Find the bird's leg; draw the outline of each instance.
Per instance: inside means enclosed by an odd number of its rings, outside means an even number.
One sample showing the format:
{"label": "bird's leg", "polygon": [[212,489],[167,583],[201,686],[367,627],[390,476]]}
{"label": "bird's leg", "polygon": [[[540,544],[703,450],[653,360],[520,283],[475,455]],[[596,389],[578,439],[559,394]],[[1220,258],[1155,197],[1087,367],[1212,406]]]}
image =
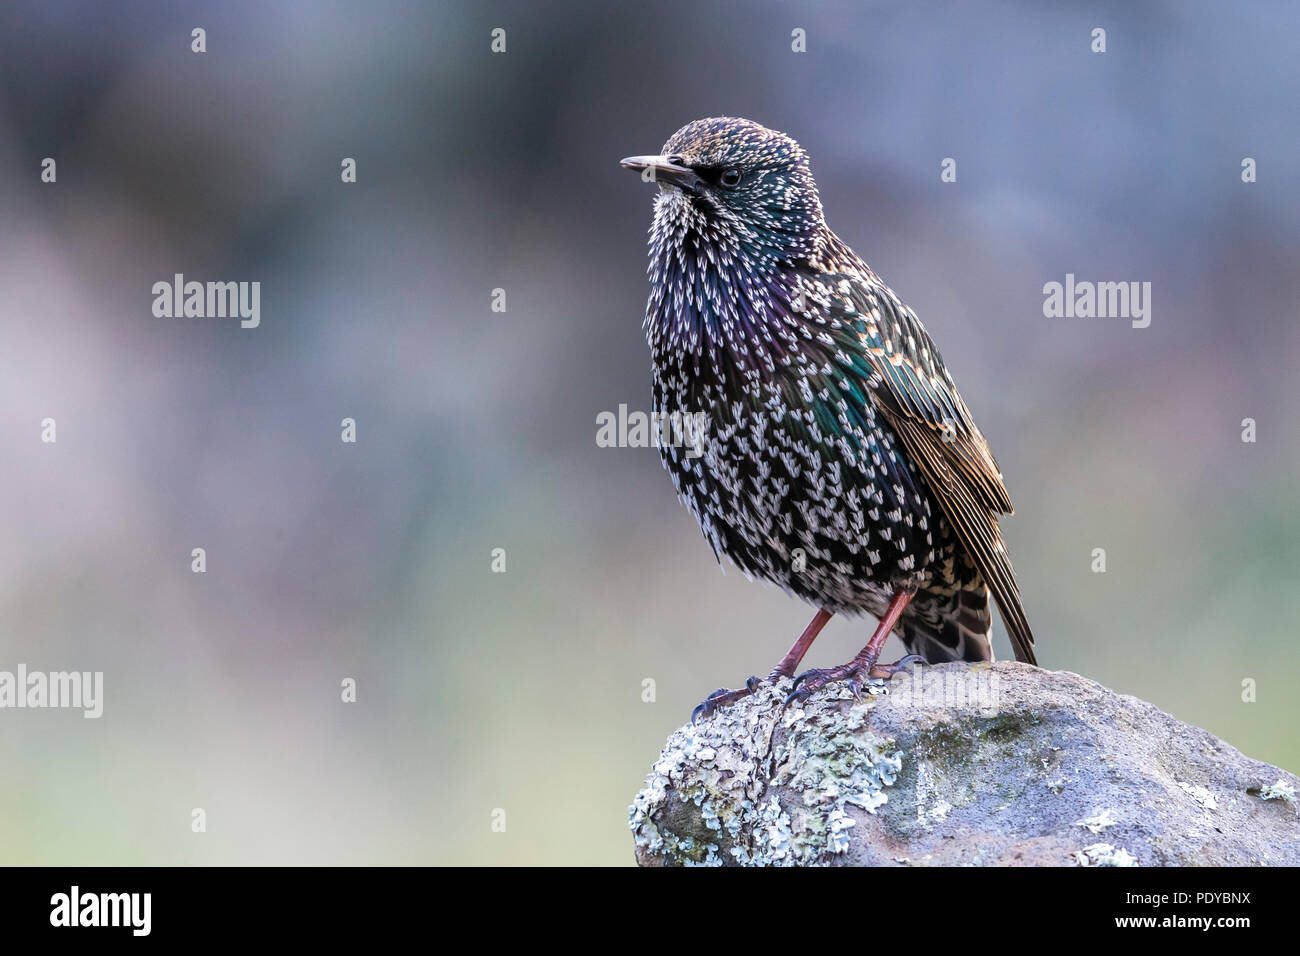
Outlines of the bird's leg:
{"label": "bird's leg", "polygon": [[830,619],[834,613],[823,608],[818,611],[812,620],[786,654],[769,675],[768,680],[774,682],[781,677],[793,678],[797,668],[821,630]]}
{"label": "bird's leg", "polygon": [[784,703],[805,699],[814,692],[835,681],[847,679],[855,697],[859,694],[862,680],[874,677],[888,677],[915,662],[925,662],[919,656],[910,655],[893,664],[877,665],[881,649],[905,608],[916,592],[902,589],[895,591],[877,628],[867,645],[848,663],[835,668],[807,670],[795,679],[795,686]]}
{"label": "bird's leg", "polygon": [[[766,681],[773,684],[781,677],[794,677],[795,671],[815,639],[834,613],[823,608],[819,610],[812,620],[782,659],[770,673]],[[709,695],[692,713],[692,724],[701,716],[710,716],[721,707],[729,705],[753,693],[763,683],[751,675],[747,680],[744,688],[732,690],[722,688]]]}

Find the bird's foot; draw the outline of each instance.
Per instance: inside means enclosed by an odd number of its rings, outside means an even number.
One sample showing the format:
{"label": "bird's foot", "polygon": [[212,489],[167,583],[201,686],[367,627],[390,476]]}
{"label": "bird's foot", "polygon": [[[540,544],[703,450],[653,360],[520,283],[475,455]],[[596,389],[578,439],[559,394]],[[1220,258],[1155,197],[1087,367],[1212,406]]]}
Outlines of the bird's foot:
{"label": "bird's foot", "polygon": [[888,679],[897,673],[907,670],[913,664],[926,662],[920,655],[909,655],[894,663],[881,665],[867,658],[857,659],[837,667],[804,671],[795,678],[793,688],[783,703],[783,707],[795,701],[803,701],[815,692],[837,682],[847,681],[849,689],[855,697],[861,697],[862,684],[869,679]]}
{"label": "bird's foot", "polygon": [[692,710],[691,723],[695,725],[700,717],[710,717],[719,710],[753,694],[763,682],[756,677],[751,676],[746,680],[744,688],[733,689],[721,688],[713,692]]}
{"label": "bird's foot", "polygon": [[718,710],[752,694],[763,684],[775,684],[780,680],[793,678],[796,669],[813,641],[834,612],[821,608],[787,653],[763,681],[751,676],[746,682],[745,688],[736,690],[718,689],[693,710],[691,721],[693,725],[700,716],[712,716]]}
{"label": "bird's foot", "polygon": [[724,687],[720,687],[706,697],[696,705],[694,710],[690,711],[690,722],[697,723],[701,717],[711,717],[721,709],[730,706],[739,700],[743,700],[756,691],[763,682],[757,678],[747,678],[745,682],[745,687],[738,687],[733,692]]}

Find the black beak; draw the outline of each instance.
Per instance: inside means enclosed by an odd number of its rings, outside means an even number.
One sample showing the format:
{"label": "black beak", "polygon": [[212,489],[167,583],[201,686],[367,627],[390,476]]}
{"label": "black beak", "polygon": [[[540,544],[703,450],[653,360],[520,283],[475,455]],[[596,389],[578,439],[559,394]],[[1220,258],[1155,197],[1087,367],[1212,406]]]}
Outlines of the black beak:
{"label": "black beak", "polygon": [[705,183],[691,168],[671,162],[668,157],[661,155],[646,155],[626,158],[620,161],[623,168],[639,172],[643,181],[678,187],[689,194],[696,194]]}

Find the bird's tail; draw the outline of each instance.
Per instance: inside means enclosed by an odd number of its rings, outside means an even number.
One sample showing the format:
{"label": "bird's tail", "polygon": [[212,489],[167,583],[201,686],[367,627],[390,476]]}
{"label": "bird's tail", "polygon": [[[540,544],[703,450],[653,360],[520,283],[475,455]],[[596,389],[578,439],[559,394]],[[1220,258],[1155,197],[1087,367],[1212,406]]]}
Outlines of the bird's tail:
{"label": "bird's tail", "polygon": [[919,655],[932,664],[956,661],[992,661],[990,591],[978,576],[975,581],[963,588],[945,591],[920,590],[909,604],[901,618],[899,634],[909,653]]}

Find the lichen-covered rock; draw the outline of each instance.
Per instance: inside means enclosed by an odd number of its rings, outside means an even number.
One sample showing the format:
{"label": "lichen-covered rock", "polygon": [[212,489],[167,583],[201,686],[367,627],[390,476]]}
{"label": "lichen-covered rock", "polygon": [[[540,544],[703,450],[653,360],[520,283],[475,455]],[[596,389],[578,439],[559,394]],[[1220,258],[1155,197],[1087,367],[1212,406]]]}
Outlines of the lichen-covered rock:
{"label": "lichen-covered rock", "polygon": [[1300,865],[1300,829],[1295,776],[1245,756],[1209,733],[1182,723],[1151,705],[1074,674],[1004,663],[924,667],[871,686],[858,701],[844,688],[830,688],[782,711],[787,681],[673,733],[630,811],[637,861],[643,865]]}

